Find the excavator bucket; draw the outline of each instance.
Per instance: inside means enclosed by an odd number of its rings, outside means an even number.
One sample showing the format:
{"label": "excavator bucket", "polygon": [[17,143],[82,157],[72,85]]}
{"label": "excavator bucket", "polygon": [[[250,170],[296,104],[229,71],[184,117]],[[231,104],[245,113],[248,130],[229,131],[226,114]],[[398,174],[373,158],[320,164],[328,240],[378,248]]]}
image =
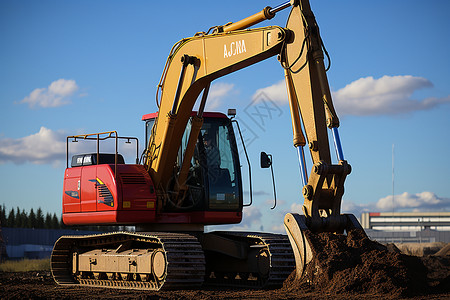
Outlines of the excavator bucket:
{"label": "excavator bucket", "polygon": [[[317,257],[321,250],[315,242],[315,236],[317,233],[312,232],[307,225],[307,218],[303,215],[295,213],[287,213],[284,219],[284,225],[291,244],[295,259],[296,265],[296,279],[300,279],[305,274],[307,267],[312,261],[314,257]],[[357,230],[361,232],[360,237],[366,237],[365,231],[360,224],[357,219],[353,214],[344,214],[340,216],[346,219],[345,233],[351,230]]]}
{"label": "excavator bucket", "polygon": [[[293,144],[297,148],[302,184],[302,193],[304,198],[303,215],[295,213],[289,213],[285,216],[284,223],[295,257],[297,279],[301,278],[308,269],[308,265],[320,258],[323,245],[320,245],[318,234],[325,233],[343,234],[355,229],[362,233],[356,236],[366,237],[365,233],[355,216],[348,214],[341,214],[341,202],[344,191],[344,183],[346,178],[351,172],[351,167],[344,158],[338,130],[340,122],[334,107],[326,73],[328,68],[325,67],[324,58],[329,55],[325,49],[315,17],[307,0],[292,1],[292,7],[286,27],[289,31],[288,40],[280,55],[280,61],[284,69],[287,91],[291,114],[293,134]],[[304,150],[305,145],[309,148],[313,164],[309,177],[307,173]],[[336,152],[337,164],[333,164],[328,136],[330,131],[332,135]],[[318,264],[313,264],[312,268],[318,268]]]}

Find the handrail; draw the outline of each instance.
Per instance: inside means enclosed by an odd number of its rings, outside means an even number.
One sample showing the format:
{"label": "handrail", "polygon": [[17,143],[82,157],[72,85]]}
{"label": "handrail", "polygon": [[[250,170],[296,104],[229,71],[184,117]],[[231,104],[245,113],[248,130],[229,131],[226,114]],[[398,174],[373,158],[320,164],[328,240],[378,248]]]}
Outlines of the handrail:
{"label": "handrail", "polygon": [[115,178],[117,175],[118,147],[118,140],[122,139],[123,140],[128,140],[124,143],[131,143],[130,140],[136,140],[136,164],[138,163],[139,151],[139,142],[138,138],[134,137],[119,137],[117,131],[108,131],[106,132],[88,134],[84,134],[71,136],[67,136],[66,141],[66,168],[70,167],[69,166],[69,140],[72,139],[72,142],[78,142],[78,140],[96,140],[97,142],[96,144],[97,164],[99,163],[100,145],[100,141],[101,141],[113,138],[115,139]]}

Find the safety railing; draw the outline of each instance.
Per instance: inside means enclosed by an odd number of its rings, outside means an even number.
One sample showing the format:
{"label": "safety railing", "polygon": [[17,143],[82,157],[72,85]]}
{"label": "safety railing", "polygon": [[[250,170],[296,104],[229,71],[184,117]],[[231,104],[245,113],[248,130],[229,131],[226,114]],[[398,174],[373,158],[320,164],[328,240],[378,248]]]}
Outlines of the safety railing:
{"label": "safety railing", "polygon": [[117,131],[109,131],[107,132],[89,134],[85,134],[72,136],[67,136],[66,141],[66,168],[70,167],[69,166],[69,141],[73,142],[77,142],[80,140],[93,140],[97,141],[96,144],[96,152],[97,158],[96,162],[99,163],[100,153],[100,142],[110,139],[115,139],[115,152],[114,150],[115,158],[115,174],[117,174],[118,154],[118,148],[119,140],[126,140],[125,143],[130,144],[132,140],[136,142],[136,165],[139,161],[139,143],[138,138],[134,137],[124,137],[118,136]]}

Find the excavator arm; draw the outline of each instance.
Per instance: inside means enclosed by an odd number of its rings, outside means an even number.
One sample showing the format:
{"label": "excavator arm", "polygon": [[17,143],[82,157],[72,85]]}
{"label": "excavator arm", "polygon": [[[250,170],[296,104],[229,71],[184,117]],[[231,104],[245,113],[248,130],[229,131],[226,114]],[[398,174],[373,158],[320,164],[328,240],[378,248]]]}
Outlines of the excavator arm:
{"label": "excavator arm", "polygon": [[[324,63],[324,52],[326,53],[314,15],[307,0],[300,0],[292,9],[286,26],[295,36],[286,42],[280,56],[280,62],[284,69],[292,121],[294,146],[297,148],[303,187],[302,191],[304,198],[303,210],[304,216],[297,213],[288,213],[285,217],[284,224],[294,253],[296,264],[296,274],[298,278],[302,276],[307,264],[312,260],[314,253],[320,252],[312,242],[311,235],[321,232],[330,232],[341,233],[351,230],[360,230],[364,236],[364,231],[355,217],[349,214],[341,214],[341,202],[344,191],[344,183],[347,176],[351,171],[351,167],[344,158],[338,130],[339,121],[333,105]],[[310,175],[307,174],[304,152],[306,140],[303,134],[300,118],[304,127],[313,164]],[[329,128],[333,137],[337,160],[337,164],[332,164],[328,136]]]}
{"label": "excavator arm", "polygon": [[[271,57],[277,55],[284,72],[291,114],[293,134],[293,143],[298,152],[304,199],[303,211],[304,215],[294,213],[286,215],[284,223],[296,257],[297,275],[301,275],[305,266],[312,257],[308,234],[320,232],[343,232],[352,228],[362,229],[354,216],[341,214],[340,209],[346,176],[351,172],[351,167],[344,158],[338,134],[339,121],[333,105],[326,74],[324,59],[324,49],[318,26],[308,0],[298,0],[284,3],[274,8],[266,7],[260,12],[240,21],[215,27],[211,34],[199,33],[193,37],[181,40],[173,47],[168,59],[158,88],[157,99],[159,113],[147,150],[145,164],[156,186],[158,197],[158,209],[163,206],[165,197],[172,195],[178,203],[182,202],[186,189],[186,181],[189,165],[202,124],[202,115],[210,85],[213,80]],[[189,120],[195,103],[202,92],[198,114],[192,118],[192,125],[188,144],[181,163],[176,164],[177,154],[186,125]],[[287,7],[292,8],[285,28],[274,26],[251,29],[247,28],[264,20],[274,17],[275,13]],[[329,130],[332,134],[337,154],[337,164],[332,164],[328,135]],[[313,165],[309,177],[306,168],[304,150],[305,145],[309,148]]]}
{"label": "excavator arm", "polygon": [[[166,65],[159,87],[159,113],[147,151],[146,165],[161,197],[167,194],[170,182],[177,182],[175,193],[182,197],[188,168],[194,149],[196,140],[202,124],[202,114],[210,84],[214,80],[230,73],[246,67],[280,53],[286,36],[286,29],[272,26],[245,31],[219,32],[210,35],[199,34],[191,38],[182,40],[174,46],[167,61]],[[194,117],[188,145],[180,168],[175,168],[177,153],[187,123],[191,115],[195,103],[202,90],[203,94],[198,115]]]}

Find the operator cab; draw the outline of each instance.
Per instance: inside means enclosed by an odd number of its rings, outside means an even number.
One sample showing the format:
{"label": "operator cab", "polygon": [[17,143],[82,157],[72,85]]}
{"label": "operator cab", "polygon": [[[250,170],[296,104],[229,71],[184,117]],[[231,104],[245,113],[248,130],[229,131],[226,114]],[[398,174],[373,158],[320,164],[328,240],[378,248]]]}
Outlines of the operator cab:
{"label": "operator cab", "polygon": [[[235,137],[231,121],[226,115],[219,113],[204,113],[203,116],[204,121],[198,137],[197,142],[193,156],[191,160],[187,184],[189,188],[187,201],[184,201],[183,206],[179,207],[176,203],[169,201],[165,209],[167,211],[174,211],[182,209],[194,210],[225,211],[242,211],[242,185],[240,171],[240,165]],[[181,168],[183,155],[186,149],[191,129],[191,122],[189,121],[186,127],[178,153],[176,168]],[[144,115],[142,120],[146,122],[146,146],[151,136],[153,126],[157,117],[157,113]]]}

